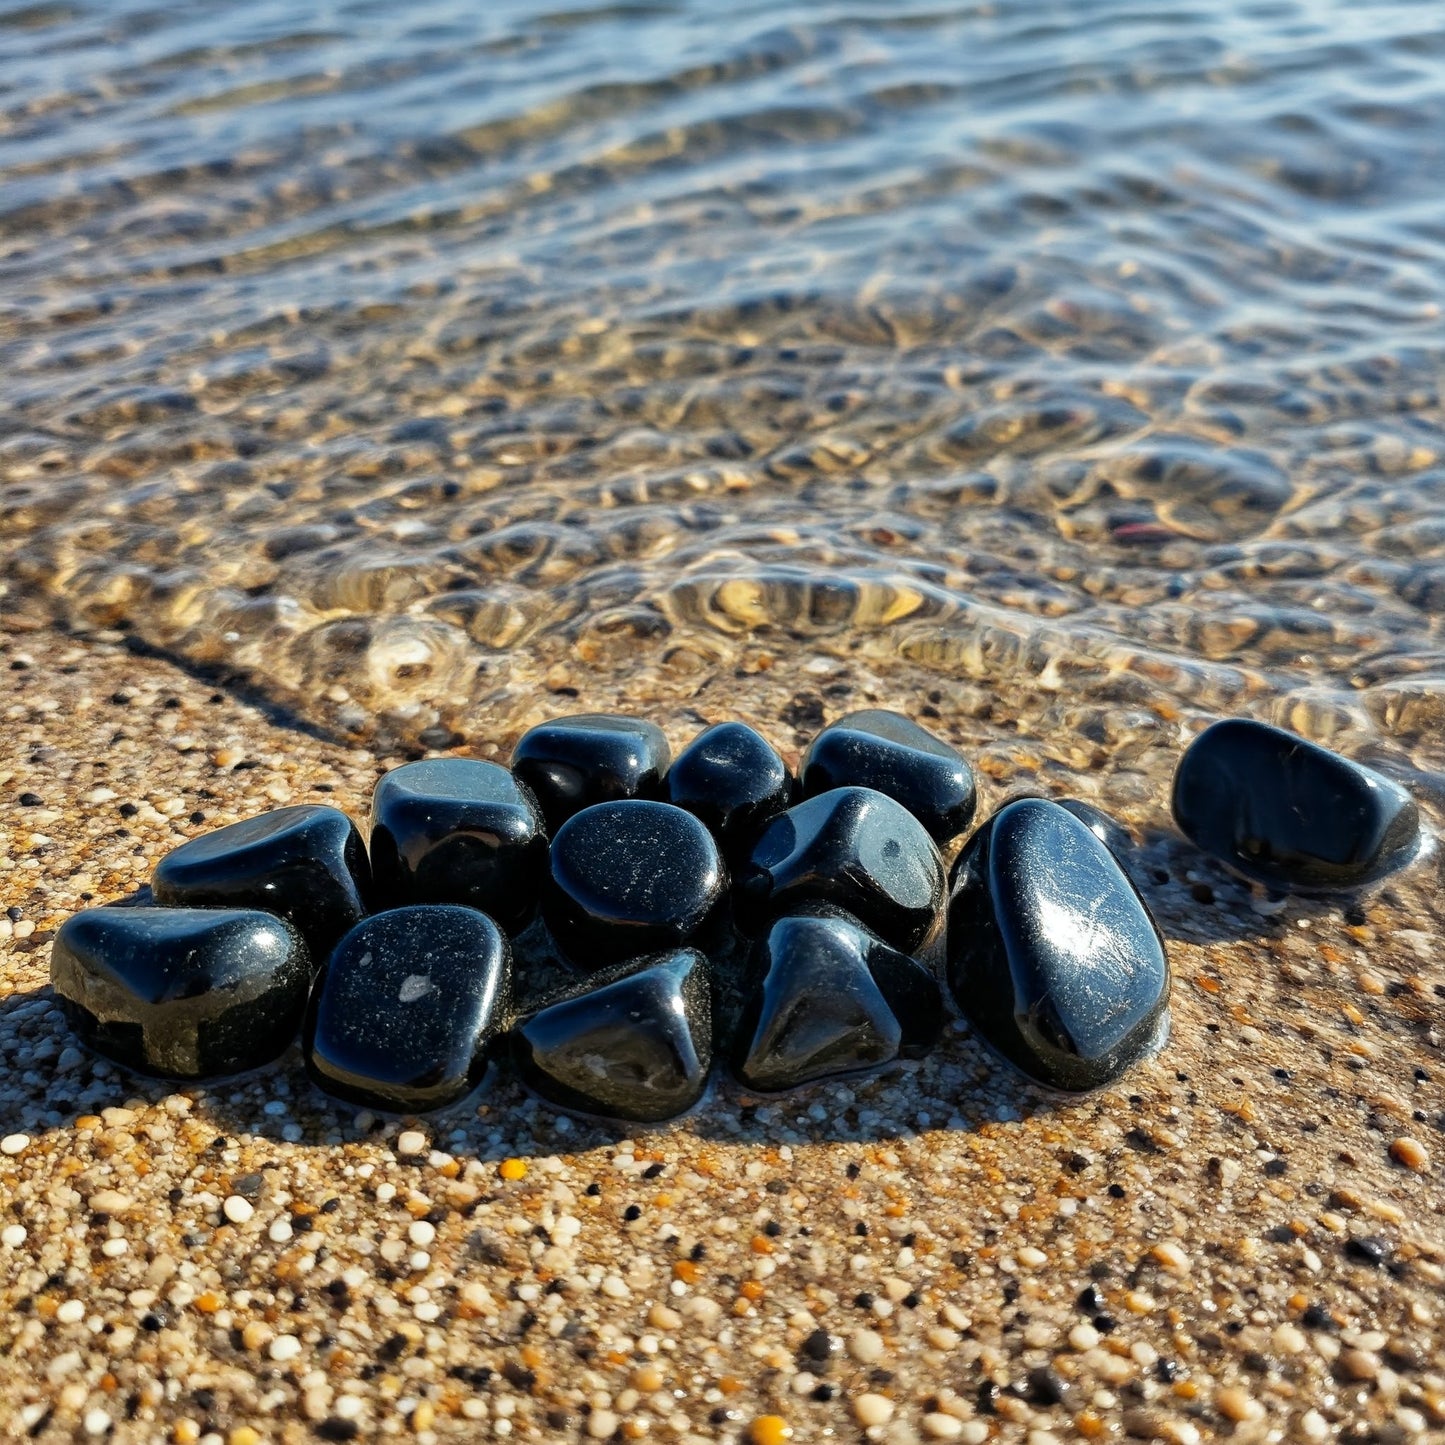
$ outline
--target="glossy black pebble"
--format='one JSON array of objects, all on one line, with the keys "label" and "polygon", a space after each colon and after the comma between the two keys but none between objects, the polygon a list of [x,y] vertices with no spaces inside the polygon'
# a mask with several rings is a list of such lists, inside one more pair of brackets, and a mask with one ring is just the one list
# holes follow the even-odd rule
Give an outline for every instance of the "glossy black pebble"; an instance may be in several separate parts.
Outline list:
[{"label": "glossy black pebble", "polygon": [[281,918],[256,910],[144,908],[93,908],[68,919],[56,934],[51,953],[51,980],[66,1017],[79,1037],[96,1051],[128,1067],[150,1073],[194,1079],[240,1072],[273,1061],[291,1044],[301,1022],[313,970],[301,935]]},{"label": "glossy black pebble", "polygon": [[937,849],[924,828],[900,803],[872,789],[853,787],[834,790],[804,802],[780,815],[764,831],[738,878],[739,916],[750,931],[761,932],[772,919],[812,902],[829,902],[853,915],[895,948],[912,954],[934,936],[940,919],[945,890],[944,866]]},{"label": "glossy black pebble", "polygon": [[956,862],[947,933],[948,979],[958,1004],[985,1040],[1032,1078],[1061,1090],[1082,1091],[1107,1084],[1158,1044],[1167,1025],[1170,972],[1160,934],[1145,904],[1106,846],[1079,819],[1055,802],[1026,798],[1006,806],[978,830]]},{"label": "glossy black pebble", "polygon": [[561,1107],[625,1120],[655,1122],[683,1113],[701,1099],[712,1060],[711,987],[707,957],[692,948],[685,948],[630,962],[579,994],[551,1004],[517,1025],[512,1034],[512,1053],[521,1078],[539,1094]]},{"label": "glossy black pebble", "polygon": [[727,872],[711,834],[696,817],[669,804],[642,799],[600,804],[575,815],[556,834],[550,854],[550,878],[544,894],[544,916],[557,944],[573,963],[588,969],[687,943],[714,922],[726,897]]},{"label": "glossy black pebble", "polygon": [[812,742],[799,775],[804,797],[812,797],[833,789],[850,786],[870,787],[893,798],[918,818],[935,842],[943,845],[963,831],[972,819],[976,808],[976,786],[971,768],[957,751],[908,718],[888,710],[864,710],[845,716],[824,729]]},{"label": "glossy black pebble", "polygon": [[752,965],[762,979],[743,1016],[733,1068],[741,1081],[752,1089],[776,1091],[904,1058],[919,1057],[937,1042],[945,1018],[940,988],[932,972],[916,960],[888,946],[858,922],[840,913],[821,912],[778,919],[755,948]]},{"label": "glossy black pebble", "polygon": [[1328,890],[1353,888],[1374,881],[1408,862],[1420,847],[1418,807],[1403,788],[1376,772],[1286,731],[1248,720],[1234,719],[1212,724],[1188,747],[1175,772],[1172,810],[1181,830],[1198,846],[1249,877],[1282,889]]},{"label": "glossy black pebble", "polygon": [[675,759],[666,777],[668,800],[699,818],[712,831],[726,859],[734,865],[746,857],[764,825],[791,805],[794,781],[784,761],[770,743],[755,730],[737,721],[713,725],[697,736]]},{"label": "glossy black pebble", "polygon": [[498,1033],[510,993],[510,948],[495,921],[474,909],[447,905],[414,905],[371,916],[345,936],[316,980],[304,1028],[307,1069],[323,1090],[349,1101],[395,1111],[426,1111],[444,1106],[467,1094],[480,1080],[487,1061],[489,1041]]},{"label": "glossy black pebble", "polygon": [[660,798],[671,753],[663,732],[652,722],[620,716],[583,714],[549,721],[531,728],[518,742],[511,758],[511,770],[534,794],[543,811],[549,833],[554,834],[567,819],[582,809],[598,803],[633,798]]},{"label": "glossy black pebble", "polygon": [[315,964],[324,961],[339,938],[366,914],[371,882],[368,856],[359,832],[345,814],[329,806],[303,805],[280,809],[223,827],[184,843],[160,860],[153,873],[152,890],[156,902],[169,906],[259,908],[290,920],[304,936]]},{"label": "glossy black pebble", "polygon": [[376,907],[389,908],[415,903],[456,903],[485,911],[509,932],[517,932],[533,914],[546,870],[548,843],[541,812],[529,790],[504,767],[481,760],[448,758],[408,763],[389,772],[379,780],[373,797],[370,845]]}]

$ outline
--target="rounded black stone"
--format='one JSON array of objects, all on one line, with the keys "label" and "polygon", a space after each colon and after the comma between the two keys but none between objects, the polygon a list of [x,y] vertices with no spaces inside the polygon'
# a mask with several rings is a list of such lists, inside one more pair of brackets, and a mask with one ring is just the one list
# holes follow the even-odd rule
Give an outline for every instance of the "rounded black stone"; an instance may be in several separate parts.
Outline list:
[{"label": "rounded black stone", "polygon": [[1197,845],[1248,877],[1282,889],[1324,890],[1351,889],[1377,880],[1413,859],[1420,846],[1420,823],[1417,805],[1402,787],[1373,770],[1283,730],[1249,720],[1233,719],[1213,724],[1196,738],[1181,759],[1174,778],[1173,813],[1182,831]]},{"label": "rounded black stone", "polygon": [[274,810],[191,839],[162,858],[153,872],[152,889],[156,901],[167,906],[258,908],[287,919],[302,933],[315,965],[324,961],[339,938],[367,913],[371,883],[369,862],[362,838],[346,814],[325,805],[301,805]]},{"label": "rounded black stone", "polygon": [[792,803],[794,781],[784,761],[770,743],[755,730],[739,722],[724,722],[710,727],[696,737],[673,762],[666,779],[668,800],[699,818],[712,831],[726,859],[733,865],[745,858],[763,827]]},{"label": "rounded black stone", "polygon": [[579,993],[548,1005],[517,1025],[512,1033],[512,1053],[519,1075],[538,1094],[561,1107],[624,1120],[657,1122],[687,1111],[702,1097],[712,1060],[711,969],[704,954],[685,948],[629,962]]},{"label": "rounded black stone", "polygon": [[544,916],[556,942],[570,961],[587,969],[688,943],[716,919],[725,900],[728,875],[712,836],[696,817],[670,804],[643,799],[598,804],[573,816],[557,832],[551,849],[549,881],[544,892]]},{"label": "rounded black stone", "polygon": [[906,807],[923,825],[935,842],[943,845],[967,828],[976,809],[976,787],[973,772],[959,752],[910,719],[893,711],[873,709],[851,713],[825,728],[813,741],[801,765],[800,780],[804,797],[812,797],[841,787],[860,786],[880,791]]},{"label": "rounded black stone", "polygon": [[51,950],[51,981],[66,1016],[79,1037],[98,1052],[132,1069],[166,1076],[197,1079],[240,1072],[275,1060],[295,1038],[304,1009],[313,970],[302,936],[287,921],[258,910],[143,907],[91,909],[69,918],[58,931]]},{"label": "rounded black stone", "polygon": [[504,767],[480,760],[451,758],[406,763],[380,778],[373,796],[370,847],[376,905],[383,909],[418,903],[455,903],[486,912],[509,932],[517,932],[533,914],[547,866],[547,837],[541,811],[529,790]]},{"label": "rounded black stone", "polygon": [[940,923],[945,884],[943,862],[931,838],[914,816],[893,799],[866,787],[848,787],[821,794],[781,814],[765,828],[738,880],[739,915],[746,928],[760,933],[772,920],[812,902],[828,902],[850,913],[895,948],[914,953],[934,936]]},{"label": "rounded black stone", "polygon": [[746,1086],[761,1091],[777,1091],[925,1053],[938,1039],[945,1018],[940,988],[931,971],[915,959],[889,946],[855,920],[837,910],[821,909],[776,920],[754,949],[751,967],[760,980],[744,1011],[734,1055],[734,1071]]},{"label": "rounded black stone", "polygon": [[948,978],[957,1003],[984,1039],[1031,1077],[1060,1090],[1079,1091],[1105,1085],[1157,1045],[1167,1025],[1170,972],[1161,936],[1144,902],[1107,847],[1076,817],[1054,802],[1026,798],[1009,804],[978,830],[955,864],[947,937]]},{"label": "rounded black stone", "polygon": [[518,742],[511,758],[512,772],[532,791],[542,809],[549,832],[553,835],[573,814],[598,803],[635,798],[660,799],[671,754],[662,729],[645,720],[602,714],[582,714],[548,721],[531,728]]},{"label": "rounded black stone", "polygon": [[510,950],[505,936],[493,920],[474,909],[450,905],[414,905],[376,914],[355,927],[340,942],[314,984],[304,1029],[307,1071],[324,1090],[348,1101],[395,1111],[423,1111],[442,1107],[468,1094],[485,1071],[490,1040],[499,1032],[510,995]]}]

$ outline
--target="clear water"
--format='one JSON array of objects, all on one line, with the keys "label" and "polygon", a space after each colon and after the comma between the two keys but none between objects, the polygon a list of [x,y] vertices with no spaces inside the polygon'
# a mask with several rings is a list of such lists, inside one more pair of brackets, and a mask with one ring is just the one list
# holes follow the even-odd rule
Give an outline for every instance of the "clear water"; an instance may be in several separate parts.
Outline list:
[{"label": "clear water", "polygon": [[190,661],[232,666],[319,722],[432,739],[507,727],[561,666],[584,698],[691,656],[724,704],[762,649],[776,665],[835,654],[892,682],[891,706],[963,696],[984,734],[1019,728],[1116,750],[1163,719],[1248,710],[1404,766],[1439,767],[1445,691],[1445,437],[1441,405],[1445,255],[1445,13],[1437,2],[1004,0],[988,3],[463,3],[189,4],[46,0],[0,11],[0,570],[11,604],[127,631]]}]

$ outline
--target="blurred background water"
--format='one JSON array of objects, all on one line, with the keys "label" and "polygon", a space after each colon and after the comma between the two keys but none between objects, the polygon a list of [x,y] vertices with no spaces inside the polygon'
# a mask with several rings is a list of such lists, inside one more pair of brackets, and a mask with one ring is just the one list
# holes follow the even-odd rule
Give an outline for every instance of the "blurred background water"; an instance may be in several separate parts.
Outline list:
[{"label": "blurred background water", "polygon": [[998,0],[994,3],[488,3],[187,4],[45,0],[0,8],[0,568],[9,607],[125,631],[188,662],[233,668],[322,724],[440,743],[504,730],[564,668],[597,678],[719,679],[717,703],[759,668],[852,656],[897,686],[891,706],[965,696],[979,726],[1074,732],[1101,742],[1187,715],[1249,710],[1406,766],[1440,767],[1445,685],[1441,290],[1445,258],[1445,13],[1436,0],[1220,0],[1206,7],[1121,0]]}]

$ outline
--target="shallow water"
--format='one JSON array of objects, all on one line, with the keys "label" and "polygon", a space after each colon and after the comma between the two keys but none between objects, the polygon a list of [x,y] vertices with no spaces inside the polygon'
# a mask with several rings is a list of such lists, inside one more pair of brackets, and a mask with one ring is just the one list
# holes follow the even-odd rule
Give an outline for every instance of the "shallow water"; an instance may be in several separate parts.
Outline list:
[{"label": "shallow water", "polygon": [[736,675],[836,656],[892,684],[892,706],[963,697],[983,734],[1069,735],[1106,751],[1165,720],[1249,710],[1404,768],[1444,762],[1445,440],[1440,299],[1445,286],[1445,19],[1436,0],[1403,3],[900,3],[335,4],[304,25],[278,1],[180,6],[46,0],[0,11],[0,568],[14,603],[125,631],[187,659],[236,667],[316,721],[440,742],[507,728],[561,687],[547,711],[653,673],[682,695],[712,678],[719,716]]}]

